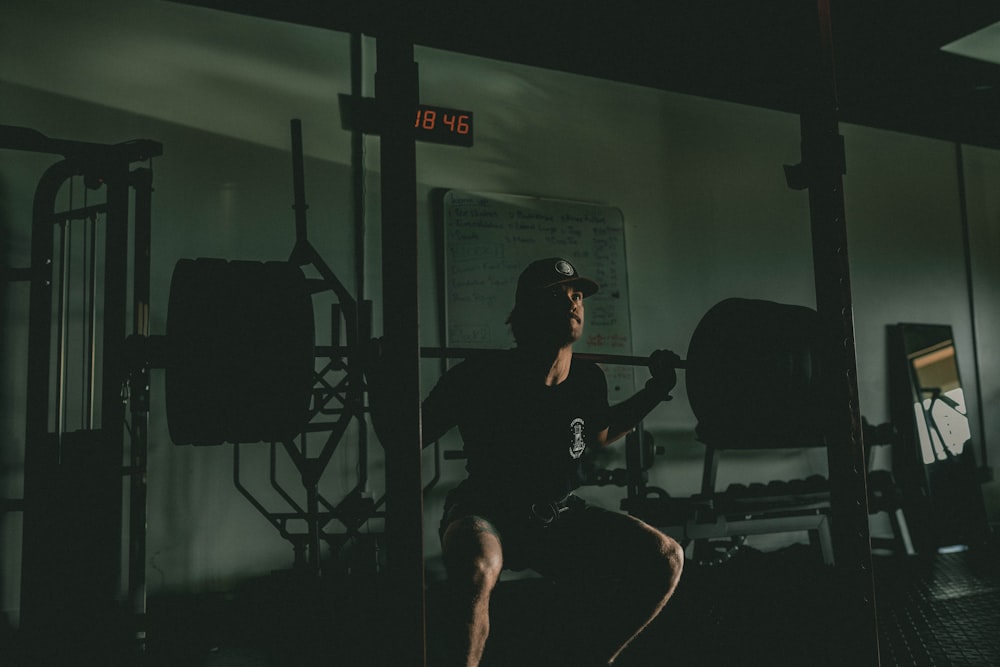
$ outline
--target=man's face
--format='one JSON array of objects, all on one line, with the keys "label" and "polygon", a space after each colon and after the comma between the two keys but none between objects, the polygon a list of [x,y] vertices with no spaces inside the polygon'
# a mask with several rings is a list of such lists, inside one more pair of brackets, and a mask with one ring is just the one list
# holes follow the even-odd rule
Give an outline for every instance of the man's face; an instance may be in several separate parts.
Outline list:
[{"label": "man's face", "polygon": [[581,338],[583,332],[584,320],[584,296],[583,292],[576,288],[571,286],[563,286],[564,295],[570,304],[569,308],[570,332],[572,340],[574,343]]},{"label": "man's face", "polygon": [[531,305],[532,316],[530,321],[541,337],[561,346],[574,343],[582,337],[584,323],[584,293],[572,285],[557,285],[539,292]]}]

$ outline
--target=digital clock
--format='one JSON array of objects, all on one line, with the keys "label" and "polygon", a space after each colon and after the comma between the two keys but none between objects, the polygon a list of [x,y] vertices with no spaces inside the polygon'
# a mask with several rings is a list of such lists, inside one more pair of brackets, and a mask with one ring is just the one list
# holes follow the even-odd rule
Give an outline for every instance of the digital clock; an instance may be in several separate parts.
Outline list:
[{"label": "digital clock", "polygon": [[[470,147],[474,144],[473,125],[473,113],[469,111],[422,104],[417,106],[413,126],[416,140],[428,142]],[[342,128],[349,130],[358,130],[367,134],[380,135],[379,117],[375,100],[371,98],[355,98],[341,94],[339,98]]]},{"label": "digital clock", "polygon": [[427,105],[418,105],[415,116],[414,126],[417,140],[471,147],[473,143],[473,112]]}]

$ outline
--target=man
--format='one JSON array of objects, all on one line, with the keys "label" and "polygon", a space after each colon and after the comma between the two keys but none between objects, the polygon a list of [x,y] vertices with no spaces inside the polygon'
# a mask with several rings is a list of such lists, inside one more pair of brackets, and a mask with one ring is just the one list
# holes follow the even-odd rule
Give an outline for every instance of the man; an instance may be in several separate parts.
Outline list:
[{"label": "man", "polygon": [[668,395],[676,382],[676,354],[659,350],[651,356],[651,380],[630,399],[609,408],[605,376],[596,364],[573,358],[572,349],[584,330],[584,299],[598,290],[596,282],[580,276],[569,260],[549,257],[532,263],[521,273],[509,322],[517,347],[466,360],[444,374],[422,406],[423,443],[431,443],[455,425],[459,426],[467,459],[468,477],[449,493],[440,527],[443,555],[462,638],[460,665],[478,666],[489,632],[489,598],[503,568],[531,569],[556,578],[577,577],[582,583],[598,574],[611,575],[621,580],[610,608],[600,609],[597,624],[575,643],[579,655],[567,655],[568,665],[610,664],[624,648],[660,611],[677,586],[683,563],[683,550],[674,540],[633,517],[591,505],[571,493],[583,482],[582,455],[587,448],[602,448],[623,436]]}]

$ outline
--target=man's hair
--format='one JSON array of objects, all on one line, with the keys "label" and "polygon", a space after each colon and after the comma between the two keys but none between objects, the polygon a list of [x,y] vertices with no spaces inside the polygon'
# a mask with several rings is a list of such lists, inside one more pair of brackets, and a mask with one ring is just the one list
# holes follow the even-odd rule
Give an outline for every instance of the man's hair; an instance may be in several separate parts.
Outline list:
[{"label": "man's hair", "polygon": [[515,341],[519,345],[527,342],[527,335],[530,327],[526,326],[525,307],[515,304],[506,321],[510,328]]}]

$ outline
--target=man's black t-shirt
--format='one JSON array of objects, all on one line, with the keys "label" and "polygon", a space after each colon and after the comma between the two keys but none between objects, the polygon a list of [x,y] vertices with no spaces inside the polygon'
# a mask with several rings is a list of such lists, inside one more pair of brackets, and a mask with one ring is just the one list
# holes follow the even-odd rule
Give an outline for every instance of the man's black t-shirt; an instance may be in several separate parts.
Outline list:
[{"label": "man's black t-shirt", "polygon": [[597,434],[608,426],[607,384],[602,370],[594,363],[573,359],[568,377],[557,385],[547,386],[525,366],[522,356],[514,349],[467,359],[447,372],[424,401],[422,414],[424,442],[432,442],[455,425],[459,427],[467,459],[468,478],[461,486],[481,498],[518,505],[559,500],[580,486],[582,479],[582,454],[587,447],[596,444]]}]

